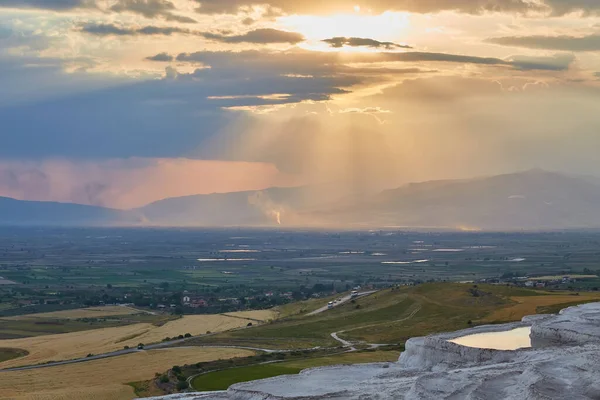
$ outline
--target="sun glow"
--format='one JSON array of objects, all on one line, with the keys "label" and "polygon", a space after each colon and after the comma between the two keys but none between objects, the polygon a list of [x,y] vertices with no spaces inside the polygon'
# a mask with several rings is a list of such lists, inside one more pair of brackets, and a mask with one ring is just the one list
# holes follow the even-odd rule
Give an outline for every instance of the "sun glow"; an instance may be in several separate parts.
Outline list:
[{"label": "sun glow", "polygon": [[386,12],[379,15],[365,14],[357,5],[354,14],[339,14],[327,16],[292,15],[278,18],[278,22],[283,29],[302,33],[310,42],[317,43],[324,39],[335,37],[353,37],[370,38],[383,41],[392,41],[403,42],[403,37],[406,33],[410,25],[410,13]]}]

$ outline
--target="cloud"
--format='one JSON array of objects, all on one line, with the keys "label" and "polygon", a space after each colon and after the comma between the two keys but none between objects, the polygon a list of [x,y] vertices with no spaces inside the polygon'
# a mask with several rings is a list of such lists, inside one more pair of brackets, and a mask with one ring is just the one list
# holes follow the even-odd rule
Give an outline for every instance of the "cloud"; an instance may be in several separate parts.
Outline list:
[{"label": "cloud", "polygon": [[92,8],[96,6],[95,0],[0,0],[0,7],[10,8],[27,9],[31,8],[48,10],[59,11],[66,11],[81,8]]},{"label": "cloud", "polygon": [[146,60],[152,61],[165,62],[170,62],[174,60],[174,57],[165,52],[163,52],[146,58]]},{"label": "cloud", "polygon": [[568,70],[571,64],[575,59],[573,55],[556,55],[552,57],[535,57],[516,55],[508,59],[504,59],[484,57],[468,56],[443,53],[409,52],[403,53],[381,53],[381,56],[390,61],[417,62],[422,61],[473,64],[504,66],[510,66],[516,69],[523,70],[537,70],[560,71]]},{"label": "cloud", "polygon": [[[391,11],[407,11],[421,13],[429,13],[443,11],[455,11],[473,14],[479,14],[485,12],[511,12],[526,13],[530,11],[537,11],[546,9],[539,4],[528,0],[420,0],[375,0],[360,5],[377,12]],[[305,0],[301,1],[289,0],[196,0],[199,5],[198,12],[207,14],[236,13],[243,7],[248,7],[252,5],[267,4],[272,7],[277,8],[289,13],[307,14],[340,12],[342,10],[352,10],[357,3],[353,0],[334,0],[325,2],[318,0]]]},{"label": "cloud", "polygon": [[278,30],[276,29],[263,28],[250,31],[246,33],[238,35],[227,35],[211,33],[203,33],[200,35],[208,39],[226,43],[251,43],[264,44],[283,43],[296,44],[305,40],[304,36],[298,33]]},{"label": "cloud", "polygon": [[[389,11],[406,11],[418,13],[434,13],[444,11],[453,11],[477,15],[488,12],[515,13],[526,14],[534,12],[559,16],[574,12],[582,12],[587,15],[598,14],[600,10],[600,4],[595,0],[443,0],[374,0],[361,5],[378,13]],[[327,2],[315,0],[192,0],[198,4],[197,12],[207,14],[235,14],[254,5],[267,5],[271,11],[282,10],[287,13],[308,14],[325,14],[353,9],[356,4],[355,0],[334,0]],[[116,12],[132,12],[151,18],[161,17],[171,21],[186,22],[197,22],[190,17],[173,14],[176,8],[171,0],[120,0],[109,8]],[[0,0],[0,7],[19,8],[23,9],[32,8],[59,11],[67,11],[79,8],[95,8],[106,4],[97,0]]]},{"label": "cloud", "polygon": [[381,107],[368,107],[366,108],[348,108],[340,110],[339,113],[343,114],[350,113],[376,114],[384,114],[391,113],[391,111],[386,109],[382,109]]},{"label": "cloud", "polygon": [[531,57],[515,55],[508,60],[497,58],[426,52],[402,52],[396,53],[388,52],[376,53],[344,54],[343,58],[339,53],[302,51],[274,52],[246,51],[242,52],[208,52],[182,53],[177,56],[177,61],[203,63],[209,65],[216,63],[220,65],[230,62],[236,62],[234,58],[241,60],[249,67],[255,69],[264,68],[267,64],[280,66],[288,74],[294,74],[307,75],[308,70],[319,73],[339,72],[344,69],[348,72],[352,70],[347,65],[353,63],[361,63],[370,64],[392,62],[437,62],[511,67],[522,70],[552,70],[556,71],[567,70],[575,58],[571,55],[558,55],[551,57]]},{"label": "cloud", "polygon": [[159,27],[155,26],[133,27],[121,27],[114,24],[88,23],[80,26],[80,30],[85,33],[98,36],[134,36],[138,35],[142,36],[159,35],[164,35],[169,36],[176,33],[183,34],[195,34],[194,32],[188,29],[173,27]]},{"label": "cloud", "polygon": [[229,35],[207,32],[194,31],[186,28],[172,27],[147,26],[141,27],[122,27],[114,24],[88,23],[80,26],[80,30],[85,33],[100,36],[147,36],[160,35],[169,36],[175,34],[179,34],[199,36],[211,40],[226,43],[243,43],[266,44],[275,44],[279,43],[296,44],[305,40],[304,36],[298,33],[291,32],[272,29],[256,29],[240,35]]},{"label": "cloud", "polygon": [[577,52],[600,51],[600,35],[576,36],[567,36],[569,35],[555,36],[534,35],[530,36],[514,36],[494,38],[487,39],[486,42],[505,46],[519,47],[535,49],[542,49]]},{"label": "cloud", "polygon": [[137,207],[169,197],[263,189],[272,186],[289,184],[293,178],[279,172],[272,164],[208,160],[194,160],[182,158],[163,159],[157,158],[139,158],[90,160],[53,158],[38,160],[0,160],[0,195],[26,200],[70,202],[127,209]]},{"label": "cloud", "polygon": [[575,61],[575,57],[571,54],[558,54],[552,57],[536,56],[530,56],[516,55],[509,58],[510,64],[516,68],[522,70],[535,70],[558,71],[563,71],[568,70],[571,64]]},{"label": "cloud", "polygon": [[348,37],[335,37],[328,39],[324,39],[323,42],[328,43],[331,47],[336,48],[342,48],[343,46],[358,47],[362,47],[381,48],[390,49],[403,48],[408,49],[412,48],[411,46],[398,44],[391,42],[383,42],[368,38]]},{"label": "cloud", "polygon": [[176,9],[175,5],[171,1],[165,0],[120,0],[109,9],[115,12],[120,13],[125,12],[129,12],[141,15],[147,18],[153,18],[162,17],[169,21],[175,21],[185,23],[193,23],[198,22],[190,17],[173,14]]},{"label": "cloud", "polygon": [[556,16],[561,16],[573,12],[582,12],[585,14],[597,14],[600,10],[600,3],[595,0],[545,0],[545,4],[552,10],[552,14]]}]

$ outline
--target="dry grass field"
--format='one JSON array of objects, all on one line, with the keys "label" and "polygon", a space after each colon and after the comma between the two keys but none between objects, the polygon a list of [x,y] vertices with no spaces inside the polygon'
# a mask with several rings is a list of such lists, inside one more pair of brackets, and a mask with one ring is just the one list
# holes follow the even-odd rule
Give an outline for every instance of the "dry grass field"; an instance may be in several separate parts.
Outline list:
[{"label": "dry grass field", "polygon": [[[194,315],[184,317],[167,323],[159,327],[145,323],[130,325],[122,327],[99,329],[61,334],[17,339],[0,340],[0,348],[14,348],[26,350],[30,353],[24,357],[0,363],[0,368],[4,368],[43,363],[50,361],[58,361],[84,357],[89,354],[99,354],[122,349],[126,346],[135,347],[139,343],[149,344],[162,341],[166,337],[174,337],[188,333],[195,336],[209,332],[221,332],[246,326],[250,320],[241,318],[221,315]],[[257,317],[263,316],[262,312],[258,312]],[[248,318],[254,314],[248,313]]]},{"label": "dry grass field", "polygon": [[235,317],[242,318],[250,319],[260,321],[265,321],[274,320],[278,318],[279,314],[278,312],[271,310],[257,310],[253,311],[246,311],[226,313],[222,315]]},{"label": "dry grass field", "polygon": [[3,319],[14,320],[35,319],[39,318],[48,319],[69,319],[92,318],[97,318],[128,315],[144,313],[144,311],[124,306],[107,306],[103,307],[94,307],[60,311],[46,313],[32,314],[10,317]]},{"label": "dry grass field", "polygon": [[600,293],[582,293],[576,296],[569,294],[552,294],[537,296],[509,297],[516,304],[499,309],[494,311],[479,322],[493,322],[514,321],[519,320],[525,316],[536,314],[537,307],[543,307],[552,306],[560,304],[571,305],[571,303],[578,302],[600,301]]},{"label": "dry grass field", "polygon": [[157,372],[161,373],[175,365],[180,365],[222,359],[251,356],[253,352],[245,350],[228,349],[182,348],[145,351],[124,356],[71,365],[52,367],[35,370],[12,372],[0,372],[0,397],[4,399],[25,400],[79,400],[83,399],[104,400],[129,400],[135,398],[133,388],[125,384],[131,382],[151,379]]}]

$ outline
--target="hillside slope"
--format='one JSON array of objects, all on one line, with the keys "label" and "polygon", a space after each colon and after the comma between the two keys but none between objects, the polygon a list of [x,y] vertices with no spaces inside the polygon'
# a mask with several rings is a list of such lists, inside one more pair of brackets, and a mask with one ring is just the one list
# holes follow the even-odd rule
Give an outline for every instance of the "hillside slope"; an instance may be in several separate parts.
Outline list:
[{"label": "hillside slope", "polygon": [[436,181],[410,184],[396,189],[385,191],[366,202],[349,206],[342,210],[334,211],[329,218],[347,223],[380,226],[436,227],[440,228],[498,230],[580,228],[600,228],[600,186],[588,180],[540,170],[532,170],[524,172],[476,179],[462,180]]},{"label": "hillside slope", "polygon": [[4,197],[0,197],[0,224],[9,225],[110,225],[123,223],[129,221],[132,215],[121,211],[106,208],[67,203],[27,201],[22,201]]}]

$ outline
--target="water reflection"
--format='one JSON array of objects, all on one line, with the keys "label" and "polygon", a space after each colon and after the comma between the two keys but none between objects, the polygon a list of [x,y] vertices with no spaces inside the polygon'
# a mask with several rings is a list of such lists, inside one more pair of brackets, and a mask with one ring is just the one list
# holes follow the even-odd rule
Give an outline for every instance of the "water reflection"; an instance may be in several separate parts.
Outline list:
[{"label": "water reflection", "polygon": [[530,337],[531,327],[522,327],[510,331],[481,333],[466,336],[450,340],[450,342],[469,347],[502,350],[515,350],[521,348],[527,348],[531,347],[531,341]]}]

